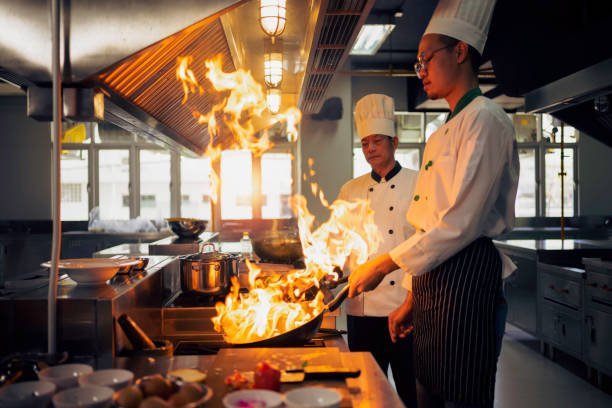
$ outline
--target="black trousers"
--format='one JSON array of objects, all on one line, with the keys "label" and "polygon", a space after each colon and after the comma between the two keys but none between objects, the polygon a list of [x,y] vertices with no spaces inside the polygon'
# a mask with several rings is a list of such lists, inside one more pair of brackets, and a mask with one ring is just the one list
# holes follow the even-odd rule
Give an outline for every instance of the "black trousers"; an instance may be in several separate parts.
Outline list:
[{"label": "black trousers", "polygon": [[413,345],[412,334],[402,339],[398,339],[397,343],[391,342],[388,326],[388,317],[383,317],[357,316],[347,315],[348,343],[351,351],[370,351],[386,376],[390,364],[398,394],[407,408],[416,407],[416,385],[413,367]]}]

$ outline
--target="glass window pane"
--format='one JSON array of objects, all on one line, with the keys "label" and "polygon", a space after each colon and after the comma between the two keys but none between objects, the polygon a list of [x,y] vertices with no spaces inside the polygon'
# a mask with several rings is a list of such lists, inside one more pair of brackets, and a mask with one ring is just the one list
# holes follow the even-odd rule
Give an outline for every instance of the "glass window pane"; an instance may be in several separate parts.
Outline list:
[{"label": "glass window pane", "polygon": [[520,143],[525,142],[537,142],[537,126],[536,115],[530,114],[515,114],[511,116],[513,121],[516,136],[516,140]]},{"label": "glass window pane", "polygon": [[292,213],[290,203],[290,199],[292,192],[292,163],[291,154],[287,153],[267,153],[262,155],[261,162],[261,176],[262,208],[262,218],[267,219],[292,218]]},{"label": "glass window pane", "polygon": [[181,216],[184,217],[210,220],[211,215],[210,160],[207,158],[193,158],[181,157]]},{"label": "glass window pane", "polygon": [[401,166],[406,168],[418,171],[420,167],[420,153],[419,149],[411,148],[413,149],[397,149],[395,153],[395,157],[397,161],[401,164]]},{"label": "glass window pane", "polygon": [[353,178],[360,176],[367,173],[371,172],[371,167],[366,160],[361,148],[353,148]]},{"label": "glass window pane", "polygon": [[[552,116],[548,114],[542,114],[542,134],[544,139],[550,142],[555,143],[560,143],[561,139],[561,129],[560,122],[558,121]],[[564,143],[576,143],[577,141],[578,131],[574,128],[566,124],[565,123],[564,130]],[[557,133],[553,134],[554,127],[557,127]]]},{"label": "glass window pane", "polygon": [[129,219],[130,214],[129,209],[129,150],[99,150],[99,195],[100,219]]},{"label": "glass window pane", "polygon": [[[547,149],[545,156],[545,167],[546,187],[545,185],[546,202],[545,215],[555,217],[561,216],[561,156],[560,158],[561,149]],[[564,160],[563,158],[565,176],[563,185],[564,189],[563,197],[564,201],[564,216],[569,217],[574,216],[574,178],[573,169],[574,153],[573,149],[564,149]]]},{"label": "glass window pane", "polygon": [[224,151],[221,156],[221,219],[252,219],[253,215],[252,204],[252,159],[251,152],[247,150],[236,150],[232,151]]},{"label": "glass window pane", "polygon": [[61,157],[61,216],[62,220],[88,220],[88,193],[87,189],[88,181],[88,154],[87,150],[63,150]]},{"label": "glass window pane", "polygon": [[427,113],[425,117],[426,126],[425,131],[425,141],[427,141],[431,135],[441,127],[445,122],[448,113],[443,112],[441,113]]},{"label": "glass window pane", "polygon": [[519,149],[520,170],[520,174],[518,186],[517,196],[515,204],[515,215],[518,217],[536,217],[536,187],[536,149]]},{"label": "glass window pane", "polygon": [[421,125],[422,113],[404,113],[396,115],[397,132],[400,143],[419,143],[423,142],[423,139],[421,131]]},{"label": "glass window pane", "polygon": [[162,150],[140,150],[140,216],[151,219],[158,219],[170,217],[170,155],[168,151]]}]

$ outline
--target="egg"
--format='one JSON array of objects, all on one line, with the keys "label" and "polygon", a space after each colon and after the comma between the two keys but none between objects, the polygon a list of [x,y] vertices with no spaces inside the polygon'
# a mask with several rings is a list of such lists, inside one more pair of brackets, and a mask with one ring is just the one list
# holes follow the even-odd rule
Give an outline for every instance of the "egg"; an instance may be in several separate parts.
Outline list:
[{"label": "egg", "polygon": [[148,378],[141,383],[145,396],[157,396],[163,399],[167,399],[173,392],[173,386],[171,382],[160,375],[155,375]]},{"label": "egg", "polygon": [[179,394],[183,395],[187,402],[191,402],[196,401],[202,398],[203,394],[202,389],[197,385],[188,383],[184,385],[179,389]]},{"label": "egg", "polygon": [[117,405],[126,408],[137,408],[142,401],[144,397],[140,389],[136,386],[128,386],[119,391],[115,395],[115,401]]},{"label": "egg", "polygon": [[147,398],[143,400],[139,406],[139,408],[167,408],[171,406],[164,400],[159,397],[155,396],[152,396]]},{"label": "egg", "polygon": [[169,397],[168,402],[171,407],[181,407],[188,404],[190,401],[186,398],[187,397],[179,392],[173,394]]}]

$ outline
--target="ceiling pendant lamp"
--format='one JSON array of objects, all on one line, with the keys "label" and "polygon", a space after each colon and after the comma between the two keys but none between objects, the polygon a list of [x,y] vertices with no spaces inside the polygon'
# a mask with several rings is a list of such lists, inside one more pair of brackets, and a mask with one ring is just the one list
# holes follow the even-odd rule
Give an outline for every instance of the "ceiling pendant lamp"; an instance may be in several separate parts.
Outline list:
[{"label": "ceiling pendant lamp", "polygon": [[280,89],[276,88],[268,88],[266,96],[267,107],[269,111],[273,114],[279,113],[281,102],[281,93]]},{"label": "ceiling pendant lamp", "polygon": [[262,29],[268,36],[275,37],[280,36],[284,31],[286,24],[286,0],[260,0],[260,25]]},{"label": "ceiling pendant lamp", "polygon": [[264,39],[264,81],[267,86],[271,88],[276,88],[280,86],[283,78],[283,64],[282,41],[279,39]]}]

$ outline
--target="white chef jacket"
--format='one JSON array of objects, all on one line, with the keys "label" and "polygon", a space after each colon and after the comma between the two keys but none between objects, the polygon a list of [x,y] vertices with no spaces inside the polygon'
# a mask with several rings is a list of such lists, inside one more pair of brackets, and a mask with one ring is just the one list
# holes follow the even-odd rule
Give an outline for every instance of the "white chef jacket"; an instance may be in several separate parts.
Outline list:
[{"label": "white chef jacket", "polygon": [[[407,220],[418,232],[389,252],[392,260],[407,272],[407,277],[423,275],[451,257],[480,236],[495,237],[513,228],[515,218],[514,207],[519,175],[519,160],[513,124],[500,106],[483,96],[478,96],[454,117],[435,132],[428,141],[414,195],[407,214]],[[509,259],[501,254],[503,269],[502,276],[506,277],[516,268]],[[409,287],[412,281],[406,278],[402,285]]]},{"label": "white chef jacket", "polygon": [[[406,220],[406,215],[417,180],[418,172],[401,167],[401,170],[388,180],[381,178],[379,182],[374,179],[371,173],[358,177],[347,182],[341,189],[338,199],[349,201],[357,199],[367,199],[371,208],[374,212],[374,221],[382,235],[382,242],[377,251],[369,259],[388,252],[414,234],[415,230]],[[387,316],[402,304],[411,286],[404,288],[403,282],[405,273],[401,269],[397,269],[386,276],[376,289],[345,301],[346,314],[356,316]],[[344,273],[351,273],[345,269]]]}]

